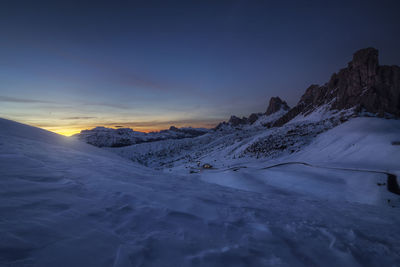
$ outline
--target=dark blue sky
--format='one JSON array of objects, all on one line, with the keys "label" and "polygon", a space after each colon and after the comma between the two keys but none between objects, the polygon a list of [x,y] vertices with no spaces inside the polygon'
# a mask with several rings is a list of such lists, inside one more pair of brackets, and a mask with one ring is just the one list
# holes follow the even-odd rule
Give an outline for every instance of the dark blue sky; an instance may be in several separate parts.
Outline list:
[{"label": "dark blue sky", "polygon": [[292,106],[311,83],[325,83],[332,73],[345,66],[357,49],[372,46],[380,49],[380,64],[400,64],[400,1],[190,1],[13,1],[0,2],[0,116],[28,123],[66,134],[97,125],[125,125],[141,130],[165,128],[170,124],[178,125],[210,126],[233,115],[247,115],[253,112],[265,111],[268,99],[272,96],[280,96]]}]

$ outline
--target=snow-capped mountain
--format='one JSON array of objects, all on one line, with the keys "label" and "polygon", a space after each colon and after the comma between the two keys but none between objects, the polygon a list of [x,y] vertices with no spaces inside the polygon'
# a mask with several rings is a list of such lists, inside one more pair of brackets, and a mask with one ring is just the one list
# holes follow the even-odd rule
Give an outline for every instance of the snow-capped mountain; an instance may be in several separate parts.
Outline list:
[{"label": "snow-capped mountain", "polygon": [[350,111],[335,112],[316,111],[305,118],[299,118],[280,127],[267,128],[263,126],[278,119],[287,111],[281,110],[269,115],[263,115],[253,124],[242,124],[234,126],[229,123],[222,123],[215,129],[204,135],[194,138],[190,138],[178,140],[166,140],[139,144],[117,148],[107,148],[109,151],[114,152],[133,161],[155,168],[186,168],[188,172],[192,169],[197,169],[197,162],[206,163],[210,161],[216,166],[221,167],[231,161],[246,158],[253,160],[256,158],[263,158],[272,159],[300,151],[309,144],[320,134],[331,129],[355,115]]},{"label": "snow-capped mountain", "polygon": [[89,130],[84,130],[73,136],[80,140],[98,147],[118,147],[127,146],[140,143],[157,141],[162,140],[171,139],[175,139],[190,138],[202,135],[208,132],[210,130],[203,128],[193,128],[189,127],[179,128],[172,126],[167,130],[162,130],[158,132],[153,132],[147,133],[135,131],[129,128],[120,128],[116,129],[103,127],[97,127],[93,129]]},{"label": "snow-capped mountain", "polygon": [[225,130],[236,128],[240,128],[247,125],[262,126],[273,122],[285,114],[290,109],[286,102],[281,100],[279,97],[271,97],[266,113],[254,113],[249,116],[249,118],[244,117],[241,119],[232,115],[228,122],[223,122],[213,129],[197,128],[186,127],[178,128],[172,126],[167,130],[162,130],[158,132],[153,132],[147,133],[135,131],[129,128],[117,128],[117,129],[102,127],[97,127],[90,130],[83,130],[78,134],[74,135],[74,137],[89,144],[99,147],[122,147],[136,144],[159,141],[163,140],[191,138],[197,137],[213,131],[214,130]]},{"label": "snow-capped mountain", "polygon": [[[198,168],[199,162],[210,163],[219,167],[229,164],[230,160],[248,158],[265,158],[271,160],[298,153],[310,144],[321,134],[347,121],[359,116],[397,117],[400,107],[396,101],[400,95],[399,66],[378,66],[378,51],[372,48],[366,48],[356,52],[347,68],[340,70],[338,74],[334,74],[329,82],[322,86],[314,85],[308,88],[295,107],[290,108],[286,102],[277,97],[272,97],[267,108],[264,113],[254,113],[247,117],[240,118],[233,116],[227,121],[210,130],[200,129],[177,129],[172,126],[170,130],[147,134],[133,131],[129,129],[116,129],[98,128],[83,132],[77,136],[82,140],[100,147],[105,146],[109,150],[135,162],[158,169],[185,169],[189,172]],[[379,98],[375,104],[375,97]]]},{"label": "snow-capped mountain", "polygon": [[[277,97],[271,98],[266,113],[254,113],[247,117],[239,118],[232,115],[228,122],[223,122],[205,135],[186,140],[153,142],[148,144],[141,144],[110,150],[139,163],[158,168],[179,168],[183,166],[188,169],[196,168],[196,163],[206,158],[218,157],[220,162],[224,162],[221,158],[226,160],[250,157],[273,159],[299,152],[321,134],[353,118],[362,116],[395,117],[400,113],[400,107],[396,101],[400,96],[400,83],[397,66],[378,66],[377,50],[370,48],[357,51],[348,67],[333,75],[330,82],[323,86],[312,86],[308,88],[296,106],[290,109],[286,102]],[[375,96],[379,96],[379,103],[375,105],[367,105],[375,100]],[[346,101],[341,98],[352,99]]]},{"label": "snow-capped mountain", "polygon": [[[85,130],[75,136],[79,139],[99,147],[123,147],[148,142],[172,139],[194,138],[210,132],[246,129],[253,127],[251,131],[256,132],[260,126],[271,127],[278,127],[290,123],[305,121],[309,123],[325,124],[328,119],[333,127],[353,116],[376,115],[381,117],[400,116],[400,66],[380,66],[378,62],[378,51],[373,48],[365,48],[354,53],[352,61],[348,63],[347,67],[333,74],[329,82],[321,86],[312,84],[305,92],[296,106],[290,108],[286,102],[277,97],[271,97],[266,113],[254,113],[248,117],[241,117],[231,116],[228,122],[222,122],[212,130],[191,128],[177,128],[172,126],[169,130],[149,133],[138,132],[128,128],[113,129],[102,127],[97,127],[91,130]],[[289,147],[289,143],[278,147]]]}]

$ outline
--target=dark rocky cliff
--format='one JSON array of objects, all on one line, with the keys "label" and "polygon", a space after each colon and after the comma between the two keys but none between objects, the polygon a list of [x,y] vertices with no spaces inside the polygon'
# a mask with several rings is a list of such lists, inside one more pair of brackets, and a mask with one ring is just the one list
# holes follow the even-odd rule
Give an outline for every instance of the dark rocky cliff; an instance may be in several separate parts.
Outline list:
[{"label": "dark rocky cliff", "polygon": [[287,110],[291,109],[290,108],[285,101],[282,100],[278,97],[271,97],[270,102],[269,100],[269,105],[265,113],[265,115],[270,115],[282,109]]},{"label": "dark rocky cliff", "polygon": [[311,85],[306,91],[296,106],[292,108],[289,112],[276,121],[272,126],[281,126],[300,114],[308,114],[317,108],[327,104],[330,105],[330,109],[343,110],[353,108],[356,113],[363,111],[377,114],[379,116],[383,116],[387,114],[400,117],[400,66],[380,66],[378,59],[378,50],[371,48],[366,48],[358,51],[354,54],[351,62],[349,62],[347,67],[332,75],[328,83],[322,86],[316,85]]}]

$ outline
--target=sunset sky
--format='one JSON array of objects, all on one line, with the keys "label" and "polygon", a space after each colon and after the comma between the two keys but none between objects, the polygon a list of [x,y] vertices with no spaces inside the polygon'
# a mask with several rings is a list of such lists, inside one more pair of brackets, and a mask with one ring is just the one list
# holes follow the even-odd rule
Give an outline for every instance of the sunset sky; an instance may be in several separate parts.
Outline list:
[{"label": "sunset sky", "polygon": [[304,1],[195,1],[0,1],[0,117],[14,120],[47,129],[61,134],[70,135],[95,126],[126,126],[143,132],[167,128],[171,125],[178,126],[211,127],[233,114],[242,116],[265,111],[269,97],[279,96],[293,106],[309,84],[326,82],[332,73],[344,67],[343,62],[349,62],[354,51],[371,45],[380,50],[380,63],[390,65],[400,62],[400,30],[399,1]]}]

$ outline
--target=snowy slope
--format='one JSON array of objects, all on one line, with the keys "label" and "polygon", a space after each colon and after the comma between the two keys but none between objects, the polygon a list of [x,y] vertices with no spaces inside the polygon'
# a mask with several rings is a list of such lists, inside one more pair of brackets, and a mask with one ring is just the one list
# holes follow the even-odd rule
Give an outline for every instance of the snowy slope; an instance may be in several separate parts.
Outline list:
[{"label": "snowy slope", "polygon": [[354,118],[328,131],[323,133],[313,140],[311,144],[297,153],[283,160],[296,160],[300,159],[307,162],[327,165],[332,166],[351,167],[396,172],[400,174],[400,146],[395,144],[400,141],[400,120],[390,119],[361,117]]},{"label": "snowy slope", "polygon": [[269,115],[265,115],[265,114],[259,117],[255,123],[252,125],[257,126],[262,126],[268,123],[275,121],[287,113],[287,109],[281,109]]},{"label": "snowy slope", "polygon": [[[190,139],[176,140],[166,140],[117,148],[106,148],[110,151],[132,160],[153,168],[190,168],[195,167],[198,161],[205,163],[211,163],[216,167],[222,167],[232,164],[231,161],[236,162],[240,159],[247,158],[252,162],[256,158],[279,158],[286,154],[301,150],[313,140],[315,136],[336,126],[341,123],[344,118],[346,119],[352,114],[345,112],[329,112],[318,110],[301,119],[299,118],[295,121],[281,127],[266,128],[263,124],[274,121],[287,111],[281,110],[268,116],[262,116],[253,124],[246,124],[233,126],[228,123],[222,124],[214,130],[202,136]],[[311,119],[316,117],[321,118],[321,120]]]},{"label": "snowy slope", "polygon": [[[400,215],[395,196],[375,184],[386,180],[384,175],[376,173],[355,174],[348,180],[348,172],[294,165],[263,169],[269,163],[253,159],[245,169],[213,169],[185,175],[153,171],[107,151],[35,128],[0,119],[0,266],[249,266],[395,266],[400,264]],[[370,139],[365,138],[365,145],[370,140],[391,140],[397,135],[398,125],[377,120],[375,127],[388,126],[380,133],[371,133]],[[316,152],[330,138],[330,132],[337,130],[343,133],[348,130],[346,124],[322,134],[307,148],[314,153],[314,161],[318,163]],[[389,156],[396,157],[397,153],[394,149]],[[348,125],[361,126],[349,120]],[[388,197],[392,199],[392,204],[385,203]],[[336,156],[339,162],[340,148]],[[349,152],[347,159],[354,158]],[[355,120],[366,127],[364,122]],[[338,145],[332,140],[332,146]]]}]

